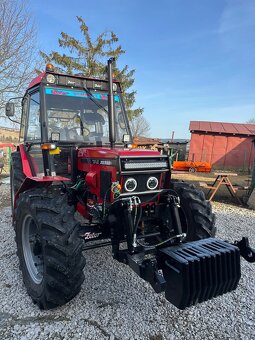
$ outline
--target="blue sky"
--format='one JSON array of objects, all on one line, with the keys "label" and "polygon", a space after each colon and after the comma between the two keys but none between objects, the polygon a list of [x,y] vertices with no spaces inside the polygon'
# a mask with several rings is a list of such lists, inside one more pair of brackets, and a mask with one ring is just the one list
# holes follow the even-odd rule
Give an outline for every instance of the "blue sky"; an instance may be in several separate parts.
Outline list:
[{"label": "blue sky", "polygon": [[255,0],[167,0],[149,1],[142,0],[102,1],[76,0],[72,2],[66,0],[44,1],[28,0],[38,31],[39,48],[47,52],[58,49],[57,41],[61,31],[79,37],[79,29],[76,19],[76,15],[82,16],[89,27],[92,36],[96,36],[106,30],[113,30],[118,36],[121,44],[126,52],[119,60],[120,67],[126,64],[131,68],[136,70],[134,89],[137,90],[136,105],[144,108],[144,115],[151,125],[150,137],[169,137],[175,130],[175,138],[189,138],[190,134],[188,129],[190,120],[202,120],[244,123],[251,118],[255,118]]}]

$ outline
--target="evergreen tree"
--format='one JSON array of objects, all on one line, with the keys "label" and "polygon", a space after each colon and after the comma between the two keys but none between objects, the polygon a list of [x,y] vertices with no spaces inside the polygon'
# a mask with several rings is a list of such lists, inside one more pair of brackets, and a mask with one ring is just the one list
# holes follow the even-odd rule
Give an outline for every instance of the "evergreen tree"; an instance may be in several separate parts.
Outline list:
[{"label": "evergreen tree", "polygon": [[[92,39],[88,27],[82,17],[78,16],[77,19],[78,20],[82,37],[81,41],[61,31],[61,37],[58,41],[60,47],[64,50],[68,50],[68,54],[55,51],[53,51],[49,54],[40,51],[42,57],[46,63],[52,62],[56,65],[60,72],[65,72],[69,74],[81,73],[87,76],[101,78],[106,76],[106,59],[113,56],[117,61],[120,56],[125,53],[121,46],[117,44],[119,40],[117,36],[114,32],[104,32],[98,35],[94,42]],[[128,116],[131,119],[138,116],[143,112],[143,108],[132,109],[135,102],[136,91],[128,91],[134,82],[134,76],[135,70],[129,70],[127,64],[122,70],[118,69],[115,65],[114,70],[114,78],[122,82],[123,96]]]}]

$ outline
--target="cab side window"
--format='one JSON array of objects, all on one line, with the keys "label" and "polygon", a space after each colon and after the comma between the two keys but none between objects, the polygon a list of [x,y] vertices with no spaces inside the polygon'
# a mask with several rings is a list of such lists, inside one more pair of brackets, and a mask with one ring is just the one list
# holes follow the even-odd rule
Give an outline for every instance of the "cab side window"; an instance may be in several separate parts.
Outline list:
[{"label": "cab side window", "polygon": [[40,99],[39,92],[36,92],[31,95],[30,100],[28,116],[27,134],[26,139],[29,140],[39,140],[41,139],[41,135],[40,118]]}]

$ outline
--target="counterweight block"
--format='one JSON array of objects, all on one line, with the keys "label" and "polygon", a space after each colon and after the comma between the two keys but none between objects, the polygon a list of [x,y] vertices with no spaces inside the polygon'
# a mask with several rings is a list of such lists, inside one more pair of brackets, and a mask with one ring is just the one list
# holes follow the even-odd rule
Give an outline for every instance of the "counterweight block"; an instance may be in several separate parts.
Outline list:
[{"label": "counterweight block", "polygon": [[240,264],[240,255],[238,247],[218,239],[210,238],[166,248],[159,250],[159,262],[163,272],[166,283],[166,289],[165,293],[166,299],[180,309],[184,309],[197,303],[205,301],[236,289],[238,283],[241,275]]}]

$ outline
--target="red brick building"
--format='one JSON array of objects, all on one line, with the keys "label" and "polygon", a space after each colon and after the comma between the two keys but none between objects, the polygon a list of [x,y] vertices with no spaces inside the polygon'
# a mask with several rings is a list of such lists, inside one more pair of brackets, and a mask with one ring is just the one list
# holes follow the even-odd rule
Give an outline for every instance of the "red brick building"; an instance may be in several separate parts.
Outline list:
[{"label": "red brick building", "polygon": [[211,163],[214,168],[223,169],[242,169],[247,170],[253,168],[255,153],[252,141],[255,136],[255,124],[221,123],[223,122],[190,121],[190,125],[191,139],[188,160],[199,161],[207,161]]}]

